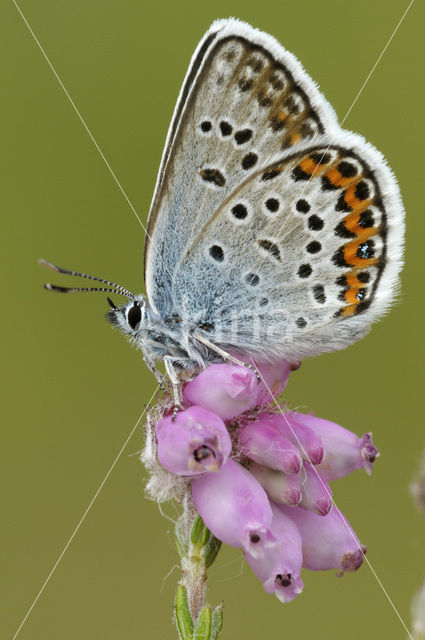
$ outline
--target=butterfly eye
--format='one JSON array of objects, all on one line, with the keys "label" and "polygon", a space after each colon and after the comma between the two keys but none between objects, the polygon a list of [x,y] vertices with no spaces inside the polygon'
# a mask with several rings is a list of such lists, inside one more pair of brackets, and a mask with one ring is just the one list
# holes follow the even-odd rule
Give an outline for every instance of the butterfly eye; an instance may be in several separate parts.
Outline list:
[{"label": "butterfly eye", "polygon": [[141,310],[140,306],[136,303],[134,303],[134,304],[129,310],[127,314],[127,319],[128,323],[133,330],[135,330],[138,324],[140,323],[141,319]]}]

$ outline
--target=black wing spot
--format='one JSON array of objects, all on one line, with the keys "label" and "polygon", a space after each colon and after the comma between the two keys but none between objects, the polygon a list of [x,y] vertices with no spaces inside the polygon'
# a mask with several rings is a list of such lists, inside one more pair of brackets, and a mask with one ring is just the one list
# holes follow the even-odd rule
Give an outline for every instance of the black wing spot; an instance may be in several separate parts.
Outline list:
[{"label": "black wing spot", "polygon": [[281,257],[280,255],[280,251],[277,245],[274,243],[270,241],[265,239],[262,239],[258,241],[259,246],[268,252],[268,253],[279,261],[280,261]]},{"label": "black wing spot", "polygon": [[335,228],[334,230],[335,234],[341,237],[350,239],[356,236],[357,235],[353,232],[349,231],[346,227],[345,222],[343,219]]},{"label": "black wing spot", "polygon": [[258,275],[254,273],[250,273],[245,276],[245,281],[251,286],[257,286],[259,283],[260,279]]},{"label": "black wing spot", "polygon": [[234,136],[235,140],[238,145],[241,145],[247,142],[252,138],[253,132],[251,129],[246,129],[238,131],[237,131]]},{"label": "black wing spot", "polygon": [[370,190],[368,184],[364,181],[360,181],[357,185],[355,189],[355,194],[356,198],[362,201],[367,199],[368,198],[370,194]]},{"label": "black wing spot", "polygon": [[296,204],[296,210],[302,213],[307,213],[310,209],[311,208],[309,203],[304,199],[299,199]]},{"label": "black wing spot", "polygon": [[245,155],[241,162],[243,170],[247,170],[251,168],[257,163],[258,159],[258,158],[257,154],[251,152]]},{"label": "black wing spot", "polygon": [[225,137],[230,136],[233,130],[232,126],[227,122],[225,121],[221,121],[219,125],[222,136]]},{"label": "black wing spot", "polygon": [[338,164],[337,169],[342,176],[346,178],[350,178],[355,176],[356,175],[358,171],[356,166],[346,161],[342,161]]},{"label": "black wing spot", "polygon": [[266,200],[265,205],[268,210],[273,213],[275,213],[279,208],[279,201],[275,198],[270,198]]},{"label": "black wing spot", "polygon": [[200,172],[202,179],[207,182],[212,183],[219,187],[223,187],[226,183],[226,180],[222,173],[217,169],[202,169]]},{"label": "black wing spot", "polygon": [[299,317],[296,321],[296,326],[299,328],[305,328],[306,324],[307,326],[307,322],[303,317]]},{"label": "black wing spot", "polygon": [[201,130],[205,133],[211,131],[212,127],[212,123],[209,121],[203,121],[200,126]]},{"label": "black wing spot", "polygon": [[363,272],[358,273],[357,277],[359,281],[365,284],[369,282],[370,280],[370,273],[366,271],[361,271]]},{"label": "black wing spot", "polygon": [[240,203],[238,203],[231,209],[233,216],[238,219],[241,220],[246,218],[248,214],[248,211],[246,206]]},{"label": "black wing spot", "polygon": [[301,169],[301,168],[298,164],[293,170],[291,176],[292,174],[292,179],[295,181],[300,181],[309,180],[311,176],[307,173]]},{"label": "black wing spot", "polygon": [[214,245],[210,247],[209,252],[211,257],[217,262],[223,262],[224,258],[224,253],[223,248],[217,245]]},{"label": "black wing spot", "polygon": [[326,302],[326,297],[325,293],[324,286],[320,284],[318,284],[313,287],[313,294],[315,299],[318,303],[323,304]]},{"label": "black wing spot", "polygon": [[274,179],[280,175],[281,171],[280,169],[276,168],[267,171],[263,174],[261,180],[264,181],[269,181]]},{"label": "black wing spot", "polygon": [[314,163],[318,165],[324,165],[328,164],[331,160],[331,156],[329,153],[323,152],[317,151],[319,152],[314,152],[309,155],[311,156],[309,156]]},{"label": "black wing spot", "polygon": [[324,221],[318,216],[314,214],[309,217],[308,222],[308,228],[314,231],[318,231],[322,229],[324,225]]},{"label": "black wing spot", "polygon": [[375,244],[373,240],[369,240],[365,242],[361,244],[360,244],[356,252],[356,256],[363,259],[369,259],[374,257],[375,251]]},{"label": "black wing spot", "polygon": [[369,209],[361,213],[358,224],[363,228],[370,228],[374,226],[374,220],[372,212]]},{"label": "black wing spot", "polygon": [[339,197],[336,205],[335,208],[336,211],[346,212],[348,213],[352,211],[352,207],[348,205],[345,199],[345,196],[346,192],[344,191]]},{"label": "black wing spot", "polygon": [[349,267],[350,265],[346,263],[344,253],[344,247],[340,247],[334,254],[332,258],[332,260],[337,266],[342,267]]},{"label": "black wing spot", "polygon": [[259,301],[259,305],[263,307],[268,305],[269,301],[267,298],[263,298]]},{"label": "black wing spot", "polygon": [[309,243],[306,248],[307,252],[314,254],[320,252],[320,251],[322,247],[320,242],[316,241],[313,241]]},{"label": "black wing spot", "polygon": [[327,176],[322,176],[321,179],[321,186],[322,190],[327,191],[336,190],[340,187],[334,185],[329,179]]},{"label": "black wing spot", "polygon": [[303,264],[299,267],[298,271],[298,275],[302,278],[306,278],[310,276],[312,272],[312,268],[310,264]]}]

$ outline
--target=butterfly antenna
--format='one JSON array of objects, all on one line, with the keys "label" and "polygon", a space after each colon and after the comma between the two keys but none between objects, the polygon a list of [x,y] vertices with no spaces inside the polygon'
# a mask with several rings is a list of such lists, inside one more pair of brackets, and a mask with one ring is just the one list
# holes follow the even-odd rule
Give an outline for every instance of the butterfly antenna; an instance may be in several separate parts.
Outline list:
[{"label": "butterfly antenna", "polygon": [[102,292],[113,292],[126,297],[135,301],[136,296],[126,288],[105,279],[87,274],[65,269],[51,263],[43,259],[39,259],[38,263],[54,272],[74,276],[80,277],[104,283],[114,288],[98,287],[65,287],[54,285],[48,283],[44,284],[46,289],[62,293],[85,292],[99,291]]}]

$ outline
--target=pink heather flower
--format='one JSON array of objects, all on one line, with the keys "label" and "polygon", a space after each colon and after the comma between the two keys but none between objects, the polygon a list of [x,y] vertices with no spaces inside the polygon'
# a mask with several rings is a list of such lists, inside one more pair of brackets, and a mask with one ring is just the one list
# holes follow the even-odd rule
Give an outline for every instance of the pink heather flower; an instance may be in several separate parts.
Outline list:
[{"label": "pink heather flower", "polygon": [[303,419],[305,415],[294,412],[287,412],[283,414],[271,415],[262,416],[264,419],[275,425],[283,436],[293,442],[298,448],[304,460],[314,465],[318,465],[322,462],[324,455],[324,448],[320,437],[307,425]]},{"label": "pink heather flower", "polygon": [[165,468],[175,474],[191,476],[207,472],[216,471],[226,462],[231,451],[231,441],[224,423],[217,415],[198,406],[193,406],[186,410],[178,412],[174,422],[171,415],[159,420],[156,427],[156,434],[158,449],[158,460]]},{"label": "pink heather flower", "polygon": [[325,453],[324,458],[318,468],[322,477],[329,481],[341,478],[359,468],[364,468],[370,476],[372,469],[372,465],[379,453],[372,443],[372,433],[365,433],[361,438],[354,433],[335,423],[310,415],[296,414],[298,422],[313,430],[320,438],[323,444]]},{"label": "pink heather flower", "polygon": [[301,535],[293,520],[272,504],[273,518],[271,524],[271,531],[277,541],[273,548],[267,548],[262,559],[252,558],[248,553],[246,556],[247,560],[254,572],[261,581],[266,592],[275,594],[280,601],[285,603],[294,599],[303,590],[303,583],[300,577],[300,573],[302,562],[302,540]]},{"label": "pink heather flower", "polygon": [[251,473],[232,459],[228,459],[218,473],[207,473],[192,479],[192,494],[196,509],[206,525],[218,539],[234,547],[241,548],[252,557],[258,558],[264,555],[265,549],[274,544],[274,538],[270,531],[272,513],[269,501],[264,490]]},{"label": "pink heather flower", "polygon": [[300,503],[302,495],[301,490],[300,477],[293,474],[288,474],[253,463],[249,469],[267,493],[270,499],[277,503],[283,503],[294,507]]},{"label": "pink heather flower", "polygon": [[238,438],[242,453],[259,464],[266,466],[272,469],[280,470],[287,473],[298,474],[302,465],[302,460],[298,448],[289,440],[283,436],[275,426],[268,421],[260,420],[246,424],[238,431]]},{"label": "pink heather flower", "polygon": [[212,364],[184,386],[183,395],[184,401],[188,404],[195,404],[214,412],[222,418],[227,419],[233,418],[256,406],[258,395],[258,382],[254,371],[247,367],[222,364]]},{"label": "pink heather flower", "polygon": [[281,393],[285,388],[287,384],[291,370],[291,366],[287,361],[283,361],[278,364],[274,363],[257,364],[256,365],[260,374],[261,380],[258,386],[257,404],[261,406],[271,403],[273,401],[273,397]]},{"label": "pink heather flower", "polygon": [[291,508],[280,505],[281,511],[295,522],[302,536],[303,560],[303,567],[312,570],[319,570],[338,569],[338,575],[342,576],[344,572],[357,570],[362,564],[367,547],[362,546],[344,515],[334,506],[331,512],[326,517],[321,517],[310,511],[304,510],[298,507]]},{"label": "pink heather flower", "polygon": [[312,467],[309,463],[304,462],[303,470],[300,475],[301,477],[301,491],[302,497],[299,506],[305,509],[310,510],[321,516],[327,515],[332,510],[332,492],[328,484],[319,474],[316,468]]}]

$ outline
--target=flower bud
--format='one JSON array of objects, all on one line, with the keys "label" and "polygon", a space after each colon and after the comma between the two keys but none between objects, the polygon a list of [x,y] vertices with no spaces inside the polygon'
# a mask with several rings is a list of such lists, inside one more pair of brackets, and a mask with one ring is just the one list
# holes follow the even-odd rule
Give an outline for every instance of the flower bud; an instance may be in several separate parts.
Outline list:
[{"label": "flower bud", "polygon": [[280,433],[294,443],[298,448],[304,460],[314,465],[318,465],[322,462],[324,455],[324,448],[321,439],[304,421],[305,415],[295,412],[285,412],[287,413],[270,416],[266,418],[279,429]]},{"label": "flower bud", "polygon": [[315,432],[320,438],[323,444],[325,456],[318,468],[322,477],[329,481],[341,478],[359,468],[364,468],[370,476],[372,469],[372,465],[379,453],[372,443],[372,433],[365,433],[361,438],[354,433],[335,423],[310,415],[297,414],[297,419]]},{"label": "flower bud", "polygon": [[269,529],[272,517],[272,513],[269,501],[264,490],[251,473],[232,459],[228,459],[218,473],[207,473],[192,479],[192,493],[196,509],[207,527],[218,539],[231,546],[243,549],[253,557],[261,557],[267,547],[274,544],[274,538],[270,533]]},{"label": "flower bud", "polygon": [[266,592],[275,594],[280,601],[285,603],[294,599],[303,590],[303,583],[300,577],[300,573],[302,562],[302,537],[293,520],[276,507],[272,505],[273,518],[271,524],[271,531],[276,539],[275,547],[267,549],[261,559],[252,558],[248,553],[246,556],[247,560],[254,572],[261,581]]},{"label": "flower bud", "polygon": [[259,419],[259,421],[248,423],[239,430],[238,435],[242,453],[259,464],[266,466],[272,469],[280,470],[287,473],[298,474],[301,468],[302,464],[301,456],[296,446],[286,438],[282,436],[277,428],[268,421]]},{"label": "flower bud", "polygon": [[292,474],[287,474],[280,471],[273,470],[263,466],[253,463],[250,467],[250,471],[258,481],[267,493],[271,500],[278,503],[283,503],[291,506],[295,506],[299,504],[302,496],[299,476]]},{"label": "flower bud", "polygon": [[258,382],[254,371],[248,367],[223,364],[212,364],[184,386],[183,394],[184,400],[187,404],[195,404],[215,413],[224,419],[233,418],[256,406],[258,395]]},{"label": "flower bud", "polygon": [[282,505],[280,509],[295,522],[302,536],[303,566],[311,570],[318,570],[339,569],[337,576],[342,576],[344,572],[357,570],[362,564],[367,549],[362,545],[343,514],[334,506],[332,510],[328,515],[321,517],[312,512],[297,507],[293,508],[286,507]]},{"label": "flower bud", "polygon": [[317,468],[313,468],[309,463],[305,462],[300,476],[301,486],[301,499],[299,506],[305,509],[310,510],[321,516],[325,516],[331,511],[333,503],[332,500],[332,492],[327,482],[317,473]]},{"label": "flower bud", "polygon": [[165,468],[175,474],[191,476],[211,471],[218,471],[226,461],[231,451],[231,441],[224,423],[217,415],[198,406],[193,406],[186,410],[177,413],[174,422],[171,415],[159,420],[156,427],[156,434],[158,449],[158,460]]}]

